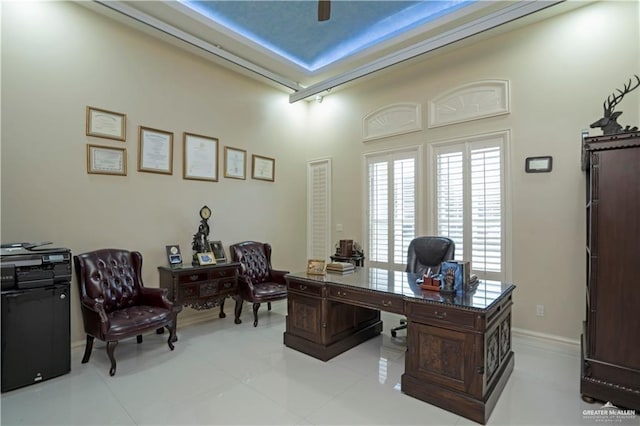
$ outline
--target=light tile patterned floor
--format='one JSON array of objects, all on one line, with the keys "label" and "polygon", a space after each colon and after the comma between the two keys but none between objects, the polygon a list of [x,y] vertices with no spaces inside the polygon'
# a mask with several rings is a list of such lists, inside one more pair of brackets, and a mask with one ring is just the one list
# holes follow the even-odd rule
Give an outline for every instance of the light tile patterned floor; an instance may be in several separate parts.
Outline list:
[{"label": "light tile patterned floor", "polygon": [[[108,376],[109,365],[103,342],[96,342],[89,364],[81,364],[82,348],[72,350],[72,373],[42,383],[2,394],[1,403],[1,422],[3,426],[24,425],[472,425],[476,423],[403,394],[399,384],[404,367],[404,347],[403,332],[397,340],[390,337],[389,328],[396,326],[400,317],[383,313],[384,333],[325,363],[285,347],[282,343],[287,303],[274,303],[272,312],[261,308],[259,327],[252,327],[251,309],[244,307],[243,324],[235,325],[231,314],[226,318],[179,328],[175,352],[168,351],[164,336],[148,334],[140,346],[132,339],[121,342],[116,349],[118,367],[116,377]],[[581,400],[579,392],[579,354],[577,346],[554,344],[514,337],[515,369],[489,420],[489,425],[602,425],[602,421],[583,415],[583,410],[598,409],[602,404],[587,404]],[[640,425],[639,415],[611,423]]]}]

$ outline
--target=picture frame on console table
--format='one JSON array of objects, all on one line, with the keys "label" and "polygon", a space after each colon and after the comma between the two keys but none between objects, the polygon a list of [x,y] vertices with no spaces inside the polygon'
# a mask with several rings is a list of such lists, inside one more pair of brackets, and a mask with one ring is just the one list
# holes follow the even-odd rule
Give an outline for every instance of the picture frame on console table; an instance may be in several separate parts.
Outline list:
[{"label": "picture frame on console table", "polygon": [[183,137],[183,179],[211,181],[218,182],[218,139],[216,138],[184,132]]},{"label": "picture frame on console table", "polygon": [[180,248],[176,243],[171,245],[167,245],[166,248],[167,259],[170,267],[174,268],[182,266],[182,258]]},{"label": "picture frame on console table", "polygon": [[96,174],[115,175],[126,176],[127,172],[127,155],[126,148],[114,148],[112,147],[87,144],[87,172],[90,174]]},{"label": "picture frame on console table", "polygon": [[201,253],[197,253],[198,264],[202,266],[203,265],[214,265],[216,264],[216,260],[214,254],[211,252],[205,252]]},{"label": "picture frame on console table", "polygon": [[138,166],[138,171],[165,174],[171,175],[173,171],[173,133],[162,130],[139,126]]},{"label": "picture frame on console table", "polygon": [[91,136],[116,140],[122,141],[126,141],[126,116],[125,114],[87,106],[86,109],[86,135]]},{"label": "picture frame on console table", "polygon": [[254,154],[252,157],[252,179],[274,182],[275,178],[275,159]]},{"label": "picture frame on console table", "polygon": [[225,263],[227,262],[227,258],[225,252],[224,247],[221,241],[212,241],[210,244],[212,250],[216,261],[216,263]]}]

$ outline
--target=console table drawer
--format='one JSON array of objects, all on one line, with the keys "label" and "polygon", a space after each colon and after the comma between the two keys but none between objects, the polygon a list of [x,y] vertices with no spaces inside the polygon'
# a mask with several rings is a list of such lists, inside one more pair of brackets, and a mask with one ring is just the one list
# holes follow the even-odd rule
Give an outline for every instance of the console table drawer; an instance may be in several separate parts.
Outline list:
[{"label": "console table drawer", "polygon": [[384,294],[380,292],[376,293],[355,289],[347,289],[343,287],[337,288],[329,286],[329,298],[336,301],[344,301],[356,305],[400,314],[404,314],[404,302],[401,296]]},{"label": "console table drawer", "polygon": [[180,299],[219,296],[228,294],[232,294],[236,292],[236,282],[233,280],[226,279],[228,280],[218,280],[194,283],[180,286],[178,292],[179,290]]},{"label": "console table drawer", "polygon": [[179,283],[183,284],[184,283],[188,284],[189,283],[193,283],[201,281],[208,281],[208,273],[205,269],[204,271],[195,271],[188,274],[179,274],[178,279]]},{"label": "console table drawer", "polygon": [[237,273],[237,269],[228,268],[224,268],[226,269],[220,269],[210,270],[209,273],[209,278],[212,279],[228,278],[235,277]]},{"label": "console table drawer", "polygon": [[444,325],[451,325],[459,328],[476,329],[476,313],[469,311],[465,311],[458,309],[452,309],[440,305],[430,304],[411,304],[406,315],[412,321],[419,322],[432,323],[437,322]]},{"label": "console table drawer", "polygon": [[185,299],[198,298],[199,296],[199,284],[191,284],[189,285],[183,285],[178,288],[178,292],[179,294],[177,300],[181,301]]},{"label": "console table drawer", "polygon": [[219,294],[236,293],[237,291],[237,282],[234,277],[233,279],[229,279],[219,280],[217,286]]}]

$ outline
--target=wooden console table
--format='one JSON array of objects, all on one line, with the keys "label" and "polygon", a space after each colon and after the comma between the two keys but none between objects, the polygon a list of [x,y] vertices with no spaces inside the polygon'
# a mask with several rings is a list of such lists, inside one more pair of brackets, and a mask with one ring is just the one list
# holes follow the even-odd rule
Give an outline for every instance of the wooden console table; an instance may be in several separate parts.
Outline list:
[{"label": "wooden console table", "polygon": [[219,318],[225,318],[224,307],[225,298],[230,296],[234,298],[236,302],[235,310],[236,314],[235,323],[239,324],[239,311],[242,305],[242,300],[239,295],[237,282],[240,269],[240,263],[226,263],[217,265],[195,266],[185,266],[174,268],[163,266],[158,267],[160,278],[160,287],[168,289],[168,297],[173,303],[191,307],[197,310],[210,309],[219,305],[220,309]]},{"label": "wooden console table", "polygon": [[511,345],[511,310],[514,285],[480,280],[477,290],[465,295],[445,296],[437,292],[422,290],[415,282],[420,275],[372,268],[359,268],[353,274],[344,275],[328,273],[325,277],[297,273],[287,275],[288,307],[284,345],[325,361],[381,333],[380,310],[401,314],[408,318],[407,350],[405,356],[405,370],[401,380],[401,388],[404,393],[433,404],[482,424],[486,423],[514,367],[514,356]]}]

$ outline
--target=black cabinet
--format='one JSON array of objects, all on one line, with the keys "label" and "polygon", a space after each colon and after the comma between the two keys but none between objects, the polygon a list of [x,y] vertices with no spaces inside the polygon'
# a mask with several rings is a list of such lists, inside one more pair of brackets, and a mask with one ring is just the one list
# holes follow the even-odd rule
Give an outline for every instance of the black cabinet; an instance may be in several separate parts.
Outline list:
[{"label": "black cabinet", "polygon": [[640,259],[640,133],[626,133],[616,135],[586,138],[584,142],[583,168],[587,175],[587,227],[586,246],[587,268],[586,315],[581,342],[582,346],[581,394],[586,401],[600,400],[631,409],[640,409],[640,286],[638,282],[638,263]]},{"label": "black cabinet", "polygon": [[70,294],[69,283],[31,289],[18,289],[1,292],[1,301],[2,320],[1,327],[2,367],[1,390],[4,392],[32,384],[68,373],[70,369],[70,313],[69,306]]}]

